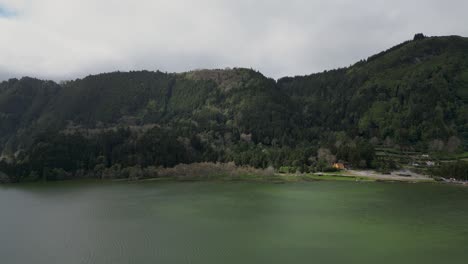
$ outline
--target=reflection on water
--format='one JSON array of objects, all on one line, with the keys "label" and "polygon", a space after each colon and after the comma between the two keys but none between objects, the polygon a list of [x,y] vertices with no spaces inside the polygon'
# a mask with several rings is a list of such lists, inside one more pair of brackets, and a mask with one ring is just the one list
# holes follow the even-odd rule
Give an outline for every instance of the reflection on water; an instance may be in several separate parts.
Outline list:
[{"label": "reflection on water", "polygon": [[374,263],[463,263],[468,257],[466,247],[468,240],[468,188],[436,185],[386,184],[329,182],[278,185],[242,183],[89,183],[69,182],[63,183],[0,187],[0,255],[3,263],[211,263]]}]

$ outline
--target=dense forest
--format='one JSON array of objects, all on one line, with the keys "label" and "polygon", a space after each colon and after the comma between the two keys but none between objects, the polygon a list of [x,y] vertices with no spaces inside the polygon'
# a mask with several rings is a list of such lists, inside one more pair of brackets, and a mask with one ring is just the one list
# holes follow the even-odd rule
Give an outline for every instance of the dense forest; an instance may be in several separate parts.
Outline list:
[{"label": "dense forest", "polygon": [[[377,147],[451,155],[468,151],[468,39],[456,36],[444,37],[426,37],[418,34],[414,39],[401,44],[349,67],[305,76],[287,77],[275,81],[251,69],[198,70],[185,73],[169,73],[144,71],[106,73],[60,83],[29,78],[13,79],[0,83],[0,178],[10,181],[37,180],[53,180],[78,177],[103,177],[106,171],[130,168],[172,167],[180,163],[211,162],[233,162],[258,168],[291,168],[303,172],[327,170],[335,162],[339,161],[355,168],[383,168],[395,166],[375,156]],[[468,170],[466,162],[460,161],[453,176],[463,178]],[[451,170],[446,165],[436,171]]]}]

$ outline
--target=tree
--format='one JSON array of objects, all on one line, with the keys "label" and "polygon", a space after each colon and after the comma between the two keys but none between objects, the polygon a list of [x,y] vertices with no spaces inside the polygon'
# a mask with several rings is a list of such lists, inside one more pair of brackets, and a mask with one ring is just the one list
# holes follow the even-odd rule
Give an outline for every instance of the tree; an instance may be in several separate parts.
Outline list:
[{"label": "tree", "polygon": [[417,33],[416,35],[415,33],[414,40],[414,41],[421,40],[425,39],[427,37],[422,33]]}]

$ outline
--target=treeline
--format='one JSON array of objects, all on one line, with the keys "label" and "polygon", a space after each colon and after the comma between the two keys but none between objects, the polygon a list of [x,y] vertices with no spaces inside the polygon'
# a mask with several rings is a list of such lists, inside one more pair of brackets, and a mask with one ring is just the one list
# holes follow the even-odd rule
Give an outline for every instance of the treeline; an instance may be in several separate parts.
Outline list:
[{"label": "treeline", "polygon": [[[305,145],[293,147],[285,146],[268,146],[261,143],[256,144],[250,138],[229,136],[229,143],[225,143],[221,138],[207,138],[202,132],[186,138],[180,131],[184,128],[164,128],[156,126],[146,131],[133,131],[129,128],[112,129],[95,135],[85,135],[81,133],[68,134],[62,133],[46,133],[39,136],[28,150],[18,154],[15,160],[8,162],[4,161],[0,162],[0,170],[10,176],[10,181],[56,180],[91,177],[96,178],[103,178],[122,177],[118,175],[131,175],[132,168],[146,169],[151,168],[170,168],[180,164],[187,164],[204,162],[221,163],[227,163],[232,162],[238,166],[245,166],[264,169],[269,167],[277,170],[284,166],[294,168],[294,172],[315,172],[330,169],[332,164],[340,160],[349,161],[349,165],[358,168],[368,168],[375,166],[373,146],[364,139],[356,139],[326,148],[318,148],[313,145]],[[217,146],[215,142],[221,142]]]}]

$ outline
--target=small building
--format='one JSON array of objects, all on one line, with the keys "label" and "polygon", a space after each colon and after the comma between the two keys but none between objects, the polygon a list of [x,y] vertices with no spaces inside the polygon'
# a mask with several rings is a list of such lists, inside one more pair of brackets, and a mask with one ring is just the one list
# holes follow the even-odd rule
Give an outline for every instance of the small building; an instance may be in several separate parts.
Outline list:
[{"label": "small building", "polygon": [[334,163],[332,167],[338,170],[343,170],[345,169],[345,165],[342,163]]}]

